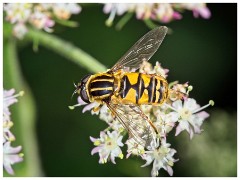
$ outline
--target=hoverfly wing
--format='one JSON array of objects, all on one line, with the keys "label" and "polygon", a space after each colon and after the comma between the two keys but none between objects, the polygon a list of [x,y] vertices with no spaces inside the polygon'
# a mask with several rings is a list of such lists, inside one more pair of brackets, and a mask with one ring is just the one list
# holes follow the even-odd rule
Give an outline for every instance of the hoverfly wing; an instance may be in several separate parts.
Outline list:
[{"label": "hoverfly wing", "polygon": [[123,57],[121,57],[119,61],[108,71],[113,72],[114,72],[120,69],[122,69],[126,71],[135,70],[139,69],[140,66],[144,60],[147,61],[150,59],[157,50],[161,44],[167,32],[168,28],[165,26],[160,26],[150,31],[141,38],[125,53]]},{"label": "hoverfly wing", "polygon": [[139,106],[135,105],[125,105],[118,103],[120,104],[112,104],[111,101],[110,102],[106,102],[107,105],[115,117],[113,118],[117,119],[128,132],[129,134],[129,138],[133,138],[136,142],[137,143],[147,148],[151,146],[152,144],[156,142],[156,139],[157,133],[156,129],[152,123],[148,118],[142,111]]}]

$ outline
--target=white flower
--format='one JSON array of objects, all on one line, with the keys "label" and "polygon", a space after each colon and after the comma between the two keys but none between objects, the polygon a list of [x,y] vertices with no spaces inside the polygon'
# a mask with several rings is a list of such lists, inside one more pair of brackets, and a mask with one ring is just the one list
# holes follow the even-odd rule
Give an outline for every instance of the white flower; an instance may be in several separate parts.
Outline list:
[{"label": "white flower", "polygon": [[10,121],[10,116],[11,114],[9,110],[9,106],[17,102],[18,100],[15,98],[18,97],[14,95],[15,91],[14,89],[9,89],[11,90],[4,90],[3,93],[3,119],[4,123],[6,121]]},{"label": "white flower", "polygon": [[179,3],[181,4],[176,4],[178,7],[193,11],[193,14],[195,18],[199,17],[200,16],[206,19],[210,18],[211,14],[210,10],[207,7],[205,3]]},{"label": "white flower", "polygon": [[9,106],[17,102],[18,101],[16,98],[16,97],[21,96],[25,93],[22,91],[18,94],[14,94],[15,92],[14,88],[9,90],[3,90],[3,165],[6,171],[10,174],[14,174],[13,170],[11,166],[12,165],[23,160],[22,158],[22,154],[16,154],[19,153],[21,150],[21,146],[15,147],[16,148],[11,147],[10,143],[15,140],[15,137],[10,130],[10,129],[13,125],[13,122],[12,122],[10,117],[11,113],[9,109]]},{"label": "white flower", "polygon": [[11,24],[18,23],[22,23],[27,21],[31,13],[32,4],[30,3],[7,3],[9,4],[4,4],[4,10],[6,13],[6,20],[10,22]]},{"label": "white flower", "polygon": [[48,11],[52,9],[54,5],[54,3],[39,3],[39,4],[34,6],[34,10],[43,11]]},{"label": "white flower", "polygon": [[52,32],[54,30],[50,29],[50,28],[54,26],[55,22],[52,20],[50,18],[47,14],[39,11],[34,11],[36,12],[32,13],[29,19],[29,22],[35,27],[39,29],[43,29],[48,32]]},{"label": "white flower", "polygon": [[171,5],[172,4],[166,3],[161,3],[154,11],[156,14],[156,19],[158,19],[165,23],[169,22],[173,19],[174,11]]},{"label": "white flower", "polygon": [[150,18],[152,14],[152,10],[154,7],[154,3],[138,3],[140,4],[135,4],[136,18],[139,19],[148,19]]},{"label": "white flower", "polygon": [[164,69],[158,61],[157,61],[155,66],[153,68],[151,64],[152,63],[150,63],[147,61],[143,61],[142,65],[140,67],[139,71],[140,73],[155,74],[160,75],[165,78],[167,77],[167,73],[170,71],[168,69]]},{"label": "white flower", "polygon": [[101,163],[102,164],[107,162],[108,158],[110,158],[111,162],[115,164],[115,157],[123,158],[122,150],[119,148],[123,146],[122,140],[123,136],[122,136],[116,131],[111,132],[107,131],[107,135],[104,131],[100,132],[100,138],[95,139],[97,138],[90,137],[90,139],[94,144],[96,147],[92,150],[91,154],[99,153],[99,158],[100,156],[99,163]]},{"label": "white flower", "polygon": [[74,3],[56,3],[58,4],[53,4],[53,12],[59,19],[63,19],[65,20],[70,18],[72,14],[77,14],[81,12],[81,8],[78,4]]},{"label": "white flower", "polygon": [[108,124],[112,122],[113,120],[112,112],[110,110],[105,103],[100,109],[99,114],[99,118],[103,120],[108,123]]},{"label": "white flower", "polygon": [[141,105],[140,107],[144,114],[148,116],[149,119],[151,119],[151,114],[153,107],[152,105]]},{"label": "white flower", "polygon": [[23,39],[23,38],[28,31],[27,28],[24,23],[20,23],[20,22],[16,24],[13,28],[13,35],[19,39]]},{"label": "white flower", "polygon": [[155,67],[154,65],[154,70],[156,74],[160,75],[165,78],[169,75],[167,73],[170,71],[168,69],[164,69],[158,61],[157,60]]},{"label": "white flower", "polygon": [[173,112],[167,113],[163,112],[160,110],[156,112],[155,113],[156,118],[157,116],[157,121],[154,122],[154,124],[156,127],[160,135],[160,137],[165,138],[166,138],[167,134],[172,130],[178,120],[178,116],[177,114]]},{"label": "white flower", "polygon": [[125,131],[125,129],[122,125],[118,120],[114,119],[114,121],[113,119],[111,123],[109,123],[109,127],[110,127],[114,130],[120,132],[118,133],[123,133],[121,132]]},{"label": "white flower", "polygon": [[142,156],[145,152],[144,147],[138,143],[136,143],[136,141],[132,138],[131,138],[127,140],[125,144],[127,144],[128,147],[127,152],[126,158],[127,158],[131,155],[133,155]]},{"label": "white flower", "polygon": [[74,3],[62,3],[58,4],[54,3],[7,3],[9,4],[4,4],[4,11],[6,12],[6,16],[5,19],[12,24],[13,24],[13,35],[21,40],[27,32],[27,26],[30,24],[34,27],[38,29],[42,29],[50,33],[54,30],[50,29],[55,25],[55,19],[66,20],[70,18],[72,14],[77,14],[81,12],[81,8],[78,4]]},{"label": "white flower", "polygon": [[128,9],[130,9],[131,4],[123,4],[121,3],[117,4],[119,3],[114,4],[109,3],[105,4],[105,5],[103,9],[103,11],[105,14],[110,13],[110,15],[108,19],[106,20],[106,24],[107,26],[111,26],[116,14],[119,15],[121,15],[128,11]]},{"label": "white flower", "polygon": [[105,5],[103,9],[103,12],[107,14],[109,13],[113,13],[113,12],[117,14],[117,15],[121,15],[128,11],[128,9],[132,8],[131,7],[131,4],[118,3],[114,4],[110,3],[109,3],[105,4]]},{"label": "white flower", "polygon": [[94,112],[93,109],[97,107],[99,107],[100,104],[99,103],[95,101],[91,103],[87,103],[82,100],[80,96],[79,95],[77,100],[78,102],[79,103],[72,106],[69,106],[70,109],[74,109],[76,107],[85,105],[85,106],[82,111],[84,114],[86,111],[90,111],[91,109],[91,114],[94,115],[92,114],[97,114],[98,116],[99,112],[100,109],[97,110],[99,111]]},{"label": "white flower", "polygon": [[5,144],[4,142],[3,149],[3,166],[8,173],[12,175],[14,174],[14,172],[11,166],[12,165],[16,163],[21,162],[23,159],[23,155],[21,152],[19,155],[19,151],[20,152],[22,148],[21,146],[15,147],[11,147],[10,142],[6,142]]},{"label": "white flower", "polygon": [[10,141],[10,142],[15,140],[15,136],[13,134],[10,130],[10,129],[13,125],[13,122],[11,121],[4,121],[3,124],[3,143],[6,143],[4,142]]},{"label": "white flower", "polygon": [[172,165],[173,167],[174,162],[178,161],[172,157],[176,152],[176,150],[174,149],[169,148],[170,146],[170,144],[165,142],[166,141],[162,140],[161,145],[161,146],[149,151],[146,151],[143,157],[144,160],[146,160],[146,163],[141,167],[144,167],[150,165],[153,161],[153,167],[151,172],[151,176],[156,177],[154,176],[158,176],[158,171],[162,168],[168,172],[171,177],[173,174]]},{"label": "white flower", "polygon": [[203,109],[211,105],[211,101],[206,105],[200,108],[200,107],[193,98],[188,98],[182,103],[181,99],[174,102],[173,103],[171,109],[173,109],[175,114],[178,115],[179,119],[178,121],[179,123],[176,129],[176,136],[185,129],[189,133],[191,140],[194,134],[194,133],[199,134],[200,134],[202,130],[200,128],[203,122],[209,115],[209,114],[204,111],[200,112]]},{"label": "white flower", "polygon": [[142,20],[152,20],[159,21],[165,23],[167,23],[173,20],[178,20],[182,18],[181,14],[179,13],[186,9],[192,11],[193,11],[194,17],[202,16],[204,18],[209,18],[211,14],[205,3],[186,3],[184,4],[178,3],[128,3],[106,3],[103,9],[104,13],[110,13],[110,15],[106,22],[107,26],[111,26],[116,14],[120,16],[124,14],[125,13],[130,13],[134,12],[136,14],[136,18]]}]

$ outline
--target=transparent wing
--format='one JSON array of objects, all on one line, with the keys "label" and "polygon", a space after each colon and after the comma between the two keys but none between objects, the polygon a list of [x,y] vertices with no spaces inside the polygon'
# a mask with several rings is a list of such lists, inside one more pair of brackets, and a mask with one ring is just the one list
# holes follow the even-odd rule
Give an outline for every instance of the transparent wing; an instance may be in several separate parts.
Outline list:
[{"label": "transparent wing", "polygon": [[129,138],[133,138],[137,143],[147,148],[151,146],[152,144],[156,142],[157,131],[155,127],[145,114],[142,111],[139,106],[135,105],[131,105],[113,104],[110,102],[106,102],[106,103],[108,107],[113,113],[115,119],[117,119],[128,132],[129,134]]},{"label": "transparent wing", "polygon": [[161,44],[167,32],[168,28],[164,26],[160,26],[150,31],[146,34],[133,45],[127,52],[110,70],[110,71],[114,72],[120,69],[128,70],[132,69],[133,70],[137,70],[145,59],[147,62],[157,50]]}]

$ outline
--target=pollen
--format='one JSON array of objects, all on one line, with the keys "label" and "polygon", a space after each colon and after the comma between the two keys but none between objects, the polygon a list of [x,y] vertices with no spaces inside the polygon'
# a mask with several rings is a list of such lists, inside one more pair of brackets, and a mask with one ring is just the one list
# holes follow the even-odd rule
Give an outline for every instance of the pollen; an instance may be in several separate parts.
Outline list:
[{"label": "pollen", "polygon": [[211,106],[215,106],[213,105],[215,104],[213,100],[210,100],[209,103]]},{"label": "pollen", "polygon": [[124,155],[121,153],[120,155],[119,153],[119,158],[122,159],[123,159]]},{"label": "pollen", "polygon": [[19,94],[19,96],[23,96],[25,92],[24,91],[20,91]]},{"label": "pollen", "polygon": [[24,157],[24,155],[25,154],[21,153],[20,152],[19,157]]},{"label": "pollen", "polygon": [[190,94],[188,93],[193,90],[193,86],[189,85],[191,86],[188,86],[188,89],[186,94]]},{"label": "pollen", "polygon": [[189,109],[184,108],[182,109],[181,109],[179,113],[182,118],[182,119],[186,119],[186,120],[190,118],[192,114],[191,111],[187,110]]},{"label": "pollen", "polygon": [[144,154],[145,152],[144,148],[143,150],[142,148],[140,151],[140,154]]},{"label": "pollen", "polygon": [[76,109],[75,108],[75,106],[68,106],[70,110]]},{"label": "pollen", "polygon": [[96,140],[94,143],[95,146],[99,146],[101,144],[100,140]]},{"label": "pollen", "polygon": [[169,161],[167,162],[169,166],[173,166],[173,161]]},{"label": "pollen", "polygon": [[15,141],[15,137],[11,137],[8,139],[10,142]]}]

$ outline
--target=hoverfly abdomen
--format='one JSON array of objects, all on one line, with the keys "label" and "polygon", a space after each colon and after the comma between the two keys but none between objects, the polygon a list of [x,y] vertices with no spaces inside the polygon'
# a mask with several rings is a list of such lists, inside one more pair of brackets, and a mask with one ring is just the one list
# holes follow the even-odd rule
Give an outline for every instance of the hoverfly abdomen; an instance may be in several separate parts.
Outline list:
[{"label": "hoverfly abdomen", "polygon": [[168,84],[166,80],[160,76],[155,76],[155,84],[154,88],[151,89],[153,89],[153,93],[154,95],[151,102],[154,104],[162,104],[167,99],[168,93]]},{"label": "hoverfly abdomen", "polygon": [[97,100],[101,100],[105,99],[109,97],[113,94],[114,88],[114,76],[113,78],[111,74],[98,74],[93,78],[92,78],[89,84],[89,90],[91,95],[93,99]]},{"label": "hoverfly abdomen", "polygon": [[127,102],[140,105],[143,104],[154,104],[159,105],[166,101],[168,90],[168,85],[166,81],[163,77],[153,74],[149,74],[135,73],[129,72],[131,73],[125,73],[121,81],[121,87],[122,91],[120,94],[120,98],[124,101],[122,102]]}]

